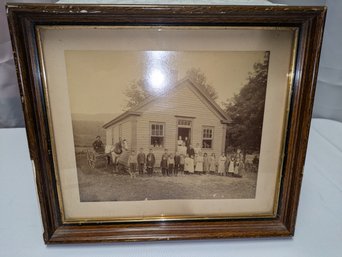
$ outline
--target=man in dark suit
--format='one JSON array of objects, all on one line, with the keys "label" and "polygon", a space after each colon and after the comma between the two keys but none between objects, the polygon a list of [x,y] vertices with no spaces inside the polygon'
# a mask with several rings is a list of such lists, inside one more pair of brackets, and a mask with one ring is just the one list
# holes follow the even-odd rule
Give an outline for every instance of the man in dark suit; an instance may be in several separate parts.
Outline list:
[{"label": "man in dark suit", "polygon": [[194,157],[195,155],[195,151],[192,145],[190,143],[188,150],[187,148],[187,153],[189,156],[190,158],[191,156]]},{"label": "man in dark suit", "polygon": [[101,154],[105,152],[105,148],[100,136],[97,136],[95,141],[93,143],[93,148],[96,153],[100,153]]},{"label": "man in dark suit", "polygon": [[155,157],[153,153],[153,151],[154,150],[150,149],[148,155],[147,153],[146,160],[147,174],[150,176],[152,176],[155,163]]},{"label": "man in dark suit", "polygon": [[144,168],[146,160],[146,157],[144,151],[143,153],[143,148],[140,148],[140,151],[137,157],[138,168],[139,174],[139,175],[143,175]]}]

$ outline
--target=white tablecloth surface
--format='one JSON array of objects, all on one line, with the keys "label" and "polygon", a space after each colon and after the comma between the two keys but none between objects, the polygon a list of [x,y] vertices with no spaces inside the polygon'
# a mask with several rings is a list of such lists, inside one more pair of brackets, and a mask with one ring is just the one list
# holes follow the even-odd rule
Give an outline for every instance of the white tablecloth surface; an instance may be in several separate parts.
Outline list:
[{"label": "white tablecloth surface", "polygon": [[0,257],[6,257],[28,256],[37,257],[42,256],[46,257],[55,256],[73,257],[78,256],[86,257],[115,256],[152,256],[200,257],[205,256],[264,257],[271,256],[283,257],[287,256],[296,257],[342,257],[342,251],[342,123],[330,120],[314,119],[312,123],[297,220],[296,233],[293,239],[260,239],[169,242],[139,243],[92,245],[45,246],[42,239],[42,228],[41,221],[34,183],[34,178],[28,152],[25,129],[0,129]]}]

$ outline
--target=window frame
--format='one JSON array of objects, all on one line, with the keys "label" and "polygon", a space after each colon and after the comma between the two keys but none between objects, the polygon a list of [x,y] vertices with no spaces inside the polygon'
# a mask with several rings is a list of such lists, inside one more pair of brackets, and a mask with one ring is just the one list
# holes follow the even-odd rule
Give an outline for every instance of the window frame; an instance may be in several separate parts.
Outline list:
[{"label": "window frame", "polygon": [[[165,122],[151,121],[149,123],[149,146],[155,148],[164,148],[165,146]],[[152,128],[153,125],[162,125],[162,131],[163,135],[153,135],[152,132],[153,131]],[[158,147],[154,146],[151,142],[152,140],[152,137],[156,137],[164,139],[161,141],[163,142],[161,146],[162,147]]]},{"label": "window frame", "polygon": [[[202,126],[201,134],[202,140],[202,144],[201,148],[204,149],[209,149],[209,150],[213,149],[214,140],[214,136],[215,128],[214,126]],[[203,142],[205,140],[211,140],[211,147],[207,148],[205,148]],[[204,137],[204,131],[207,130],[211,130],[211,138]]]}]

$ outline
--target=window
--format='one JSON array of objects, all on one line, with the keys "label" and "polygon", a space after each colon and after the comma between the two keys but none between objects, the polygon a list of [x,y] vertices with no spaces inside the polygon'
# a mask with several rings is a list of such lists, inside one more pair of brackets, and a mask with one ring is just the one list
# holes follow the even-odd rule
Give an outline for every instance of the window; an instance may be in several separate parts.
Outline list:
[{"label": "window", "polygon": [[213,128],[209,128],[205,127],[207,128],[203,128],[203,134],[202,139],[203,137],[202,144],[202,148],[207,149],[211,149],[213,146]]},{"label": "window", "polygon": [[164,145],[164,124],[158,123],[152,123],[151,126],[151,139],[150,144],[154,147],[163,147]]},{"label": "window", "polygon": [[178,127],[191,127],[191,121],[189,120],[178,120]]}]

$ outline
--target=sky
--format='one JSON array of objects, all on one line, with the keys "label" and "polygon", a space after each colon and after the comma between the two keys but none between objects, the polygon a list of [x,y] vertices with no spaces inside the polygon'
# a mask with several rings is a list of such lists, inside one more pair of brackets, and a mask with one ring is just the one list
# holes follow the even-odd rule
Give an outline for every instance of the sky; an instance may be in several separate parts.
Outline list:
[{"label": "sky", "polygon": [[249,72],[253,72],[253,67],[254,63],[263,61],[264,52],[260,51],[239,52],[235,51],[189,51],[185,52],[173,51],[79,51],[69,50],[65,52],[68,86],[72,114],[79,114],[122,113],[128,99],[124,94],[125,91],[132,82],[140,79],[147,79],[151,84],[153,88],[157,89],[167,84],[165,82],[170,73],[177,77],[179,80],[183,78],[188,70],[192,68],[200,69],[205,75],[209,84],[214,87],[218,95],[217,103],[222,106],[222,102],[226,101],[238,93],[247,80]]}]

